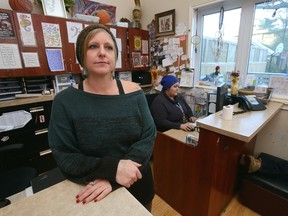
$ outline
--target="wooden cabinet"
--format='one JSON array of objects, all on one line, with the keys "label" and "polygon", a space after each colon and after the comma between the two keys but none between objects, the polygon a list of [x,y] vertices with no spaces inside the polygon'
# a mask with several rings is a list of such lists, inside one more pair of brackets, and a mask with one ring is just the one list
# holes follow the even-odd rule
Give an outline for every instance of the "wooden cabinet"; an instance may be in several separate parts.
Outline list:
[{"label": "wooden cabinet", "polygon": [[155,144],[153,156],[154,176],[154,184],[156,193],[183,216],[214,216],[219,215],[228,204],[234,194],[237,183],[239,161],[241,154],[251,154],[254,148],[256,137],[247,143],[201,128],[199,136],[199,142],[197,147],[188,145],[181,141],[165,134],[158,132]]},{"label": "wooden cabinet", "polygon": [[[21,60],[21,57],[19,55],[21,66],[16,68],[10,69],[8,68],[15,66],[15,62],[18,57],[19,56],[15,57],[12,50],[14,48],[18,51],[19,51],[18,40],[18,33],[14,20],[12,11],[3,9],[0,8],[0,45],[1,43],[0,53],[2,57],[0,61],[1,61],[0,66],[1,64],[0,71],[0,78],[13,77],[19,77],[23,76],[23,64]],[[14,47],[6,46],[6,44],[10,45],[11,43]]]},{"label": "wooden cabinet", "polygon": [[50,117],[52,101],[33,103],[30,104],[0,108],[0,114],[18,111],[24,111],[31,114],[32,118],[25,126],[20,128],[6,131],[0,133],[0,146],[8,146],[17,143],[22,143],[25,148],[22,149],[12,157],[7,157],[4,161],[2,157],[1,159],[3,164],[5,164],[5,169],[11,169],[19,167],[27,166],[36,168],[39,174],[40,173],[44,172],[56,167],[56,163],[49,148],[48,141],[48,128]]},{"label": "wooden cabinet", "polygon": [[[34,31],[34,36],[36,40],[36,45],[30,46],[24,45],[21,36],[21,29],[20,25],[22,25],[22,21],[17,18],[17,12],[14,12],[14,17],[17,27],[15,28],[19,29],[19,36],[18,41],[21,52],[28,52],[37,53],[39,58],[40,67],[25,67],[23,76],[48,76],[61,74],[68,73],[72,73],[76,74],[81,72],[79,65],[76,60],[75,51],[75,47],[74,43],[69,43],[66,23],[69,21],[72,22],[83,24],[74,20],[70,20],[62,18],[47,16],[36,14],[31,14],[31,19]],[[64,67],[63,69],[53,71],[49,66],[46,53],[46,49],[48,50],[52,50],[54,49],[59,50],[62,56]],[[46,25],[46,30],[50,36],[54,36],[54,38],[47,38],[46,36],[46,41],[51,40],[50,42],[45,44],[43,28],[43,25]],[[58,42],[52,40],[58,38],[61,43],[59,46],[53,46],[52,43],[57,44]],[[57,35],[57,31],[60,31],[60,35]]]},{"label": "wooden cabinet", "polygon": [[121,64],[117,64],[120,66],[116,66],[115,72],[116,71],[125,71],[129,70],[130,67],[129,62],[127,51],[127,28],[117,26],[113,26],[107,25],[108,28],[113,31],[115,30],[116,32],[116,37],[118,45],[118,48],[120,52],[118,54],[118,61],[121,61]]},{"label": "wooden cabinet", "polygon": [[[19,50],[20,59],[22,68],[13,69],[5,68],[0,70],[0,78],[34,76],[50,76],[69,73],[76,74],[81,74],[81,69],[76,59],[75,48],[76,50],[75,43],[70,41],[72,32],[77,36],[79,31],[87,25],[91,23],[78,20],[47,16],[36,14],[24,14],[8,10],[0,9],[0,13],[5,13],[10,16],[11,26],[15,35],[11,37],[0,38],[0,43],[16,44]],[[149,70],[150,58],[150,51],[149,32],[145,30],[133,28],[127,28],[116,26],[106,25],[111,29],[115,30],[118,43],[121,52],[119,58],[120,64],[116,67],[116,71],[139,70]],[[64,68],[57,70],[52,70],[49,66],[46,54],[47,50],[55,56],[59,57],[61,51],[61,56],[55,60],[63,59]],[[23,54],[31,56],[37,54],[40,66],[31,66],[27,67],[24,63],[23,59]],[[61,41],[61,45],[57,46],[53,46],[53,41],[48,45],[47,40],[51,40],[57,41],[57,36]],[[48,36],[44,41],[43,25],[49,26]],[[35,38],[35,43],[28,44],[23,41],[28,40],[30,36],[32,42]],[[57,35],[57,31],[61,33]],[[58,28],[60,30],[54,30]]]},{"label": "wooden cabinet", "polygon": [[149,35],[149,31],[135,28],[128,28],[128,40],[129,50],[128,55],[130,62],[130,70],[149,70],[150,58],[150,46]]}]

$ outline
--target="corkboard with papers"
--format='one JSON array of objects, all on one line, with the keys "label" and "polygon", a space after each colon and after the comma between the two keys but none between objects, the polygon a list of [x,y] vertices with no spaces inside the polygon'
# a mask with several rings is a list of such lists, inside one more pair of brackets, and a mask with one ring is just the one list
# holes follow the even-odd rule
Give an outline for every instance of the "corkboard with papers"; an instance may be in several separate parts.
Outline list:
[{"label": "corkboard with papers", "polygon": [[187,44],[188,36],[184,35],[180,36],[161,37],[152,42],[151,51],[152,62],[154,62],[157,66],[157,68],[159,75],[163,75],[171,73],[175,73],[178,78],[180,78],[181,70],[185,68],[189,67],[189,60],[187,54]]}]

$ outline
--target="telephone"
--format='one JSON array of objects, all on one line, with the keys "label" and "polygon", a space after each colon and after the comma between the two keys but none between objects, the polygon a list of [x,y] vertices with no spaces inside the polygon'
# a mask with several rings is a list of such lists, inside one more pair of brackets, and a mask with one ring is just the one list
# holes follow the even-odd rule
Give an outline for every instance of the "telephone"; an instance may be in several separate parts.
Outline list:
[{"label": "telephone", "polygon": [[265,110],[266,108],[266,107],[262,102],[261,100],[260,100],[256,97],[242,96],[238,96],[237,99],[239,103],[239,108],[241,108],[245,110],[243,111],[248,111],[253,110],[251,111]]}]

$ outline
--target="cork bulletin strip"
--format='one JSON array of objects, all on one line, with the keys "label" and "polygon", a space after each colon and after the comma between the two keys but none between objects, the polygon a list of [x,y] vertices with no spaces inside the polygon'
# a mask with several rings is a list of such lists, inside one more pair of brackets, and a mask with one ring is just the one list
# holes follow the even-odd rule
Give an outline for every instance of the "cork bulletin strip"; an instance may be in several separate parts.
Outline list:
[{"label": "cork bulletin strip", "polygon": [[[179,56],[178,54],[177,60],[174,61],[172,65],[165,67],[164,70],[158,70],[158,74],[161,76],[171,73],[170,68],[172,67],[177,68],[175,73],[178,79],[179,78],[181,77],[181,69],[188,67],[189,67],[189,62],[187,54],[187,44],[188,36],[184,35],[181,36],[177,36],[161,37],[158,38],[153,42],[154,46],[151,51],[152,61],[152,62],[156,62],[159,63],[157,58],[160,58],[164,46],[169,44],[168,43],[169,39],[179,39],[179,42],[178,47],[183,49],[183,53]],[[187,57],[183,59],[184,55],[185,56]],[[167,53],[170,54],[172,53]]]}]

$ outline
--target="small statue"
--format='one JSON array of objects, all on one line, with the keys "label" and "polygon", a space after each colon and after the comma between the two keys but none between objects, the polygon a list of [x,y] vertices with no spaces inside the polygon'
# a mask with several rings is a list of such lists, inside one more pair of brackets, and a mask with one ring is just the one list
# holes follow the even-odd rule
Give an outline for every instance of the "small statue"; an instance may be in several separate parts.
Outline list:
[{"label": "small statue", "polygon": [[140,23],[141,17],[141,11],[140,0],[134,0],[135,4],[135,6],[133,10],[133,18],[134,22]]}]

